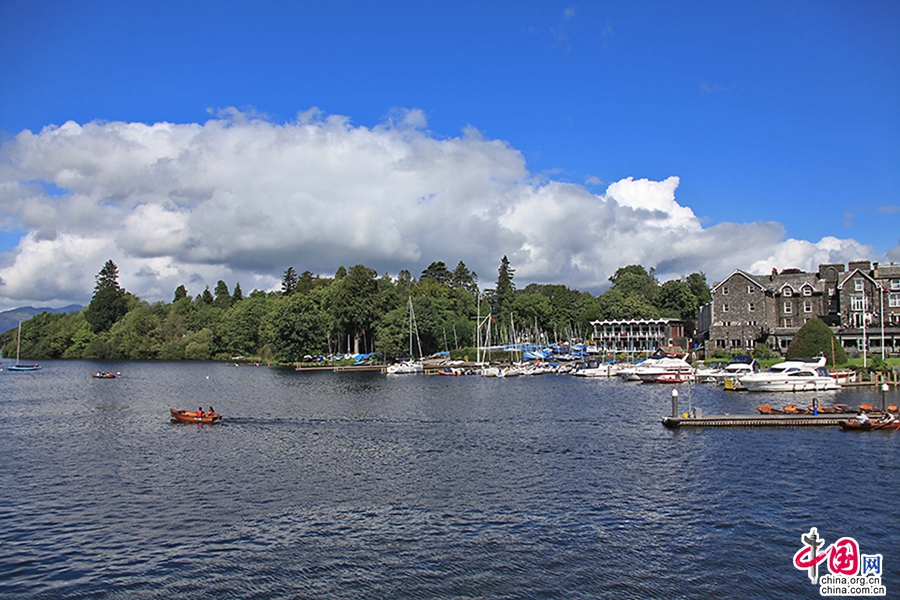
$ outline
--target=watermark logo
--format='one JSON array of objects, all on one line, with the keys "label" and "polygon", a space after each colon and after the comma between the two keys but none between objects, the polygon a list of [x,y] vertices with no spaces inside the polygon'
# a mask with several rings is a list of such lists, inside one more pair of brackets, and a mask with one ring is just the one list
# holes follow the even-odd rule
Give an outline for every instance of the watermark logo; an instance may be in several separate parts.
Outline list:
[{"label": "watermark logo", "polygon": [[[842,537],[826,547],[824,538],[820,538],[816,527],[812,527],[808,533],[801,535],[801,548],[794,554],[793,563],[796,568],[806,571],[812,585],[819,585],[820,596],[886,596],[886,589],[881,580],[882,570],[882,554],[871,555],[861,554],[856,540],[849,537]],[[823,564],[828,566],[829,574],[820,575],[820,568]]]}]

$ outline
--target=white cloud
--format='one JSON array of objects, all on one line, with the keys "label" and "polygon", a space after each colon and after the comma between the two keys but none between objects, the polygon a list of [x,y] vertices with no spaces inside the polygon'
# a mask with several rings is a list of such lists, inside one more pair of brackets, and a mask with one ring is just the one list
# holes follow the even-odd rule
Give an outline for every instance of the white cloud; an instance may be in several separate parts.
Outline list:
[{"label": "white cloud", "polygon": [[[0,227],[28,231],[17,247],[0,256],[0,308],[35,303],[88,302],[99,267],[110,257],[119,265],[122,286],[147,300],[170,300],[175,287],[184,283],[193,295],[220,279],[245,290],[275,288],[287,266],[330,276],[340,265],[366,264],[382,273],[409,269],[415,276],[432,261],[465,262],[490,287],[502,256],[507,255],[516,271],[516,283],[551,282],[598,292],[617,268],[636,263],[655,268],[662,279],[704,270],[711,280],[740,267],[766,273],[772,266],[814,269],[817,263],[874,257],[872,247],[828,237],[816,243],[784,239],[784,227],[774,222],[704,226],[691,209],[676,202],[678,176],[659,181],[628,178],[610,184],[604,194],[594,194],[582,186],[538,179],[527,170],[522,154],[503,141],[486,139],[470,125],[459,138],[437,139],[428,132],[426,116],[421,110],[394,110],[384,124],[370,128],[351,125],[349,119],[312,108],[285,125],[229,108],[204,124],[69,123],[34,134],[26,130],[0,147]],[[67,192],[61,195],[48,193],[53,185]]]}]

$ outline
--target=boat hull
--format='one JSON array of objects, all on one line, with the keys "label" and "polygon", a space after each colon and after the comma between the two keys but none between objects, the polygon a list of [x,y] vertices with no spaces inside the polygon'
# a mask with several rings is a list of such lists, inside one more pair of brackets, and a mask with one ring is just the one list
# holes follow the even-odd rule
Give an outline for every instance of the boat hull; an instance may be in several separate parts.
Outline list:
[{"label": "boat hull", "polygon": [[839,386],[835,380],[829,378],[787,381],[783,380],[755,380],[751,378],[744,378],[738,381],[743,387],[752,392],[794,392],[817,391],[830,391],[839,389]]},{"label": "boat hull", "polygon": [[171,417],[173,421],[188,423],[207,423],[211,424],[221,421],[222,417],[220,414],[216,414],[209,416],[198,417],[195,411],[176,410],[170,408]]},{"label": "boat hull", "polygon": [[862,431],[885,430],[895,430],[900,429],[900,420],[896,420],[886,423],[879,423],[878,421],[872,420],[864,423],[854,420],[842,421],[840,424],[841,428],[846,431]]}]

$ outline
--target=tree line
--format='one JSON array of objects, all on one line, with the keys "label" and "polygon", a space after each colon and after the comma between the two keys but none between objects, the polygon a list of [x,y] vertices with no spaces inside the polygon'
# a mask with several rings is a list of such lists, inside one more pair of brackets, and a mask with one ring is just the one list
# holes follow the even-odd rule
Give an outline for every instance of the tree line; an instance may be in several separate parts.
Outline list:
[{"label": "tree line", "polygon": [[[527,338],[537,341],[586,341],[592,333],[591,321],[599,319],[678,318],[694,320],[699,306],[710,300],[710,290],[703,272],[660,284],[653,271],[636,264],[618,269],[610,279],[611,288],[596,296],[560,285],[530,284],[518,290],[514,282],[515,270],[503,256],[494,288],[481,290],[477,275],[461,261],[451,271],[444,262],[433,262],[416,278],[405,269],[395,278],[361,265],[339,268],[332,278],[288,268],[284,273],[280,290],[269,292],[254,290],[245,296],[238,282],[231,291],[223,280],[192,297],[184,284],[175,289],[172,302],[147,303],[119,286],[117,265],[109,259],[98,274],[91,302],[84,310],[67,314],[42,313],[22,324],[21,355],[30,359],[72,358],[76,359],[199,360],[251,357],[268,362],[300,362],[318,355],[377,352],[387,362],[409,354],[410,304],[418,340],[413,350],[427,354],[475,345],[477,316],[491,318],[492,344]],[[16,329],[0,335],[4,357],[16,355]]]}]

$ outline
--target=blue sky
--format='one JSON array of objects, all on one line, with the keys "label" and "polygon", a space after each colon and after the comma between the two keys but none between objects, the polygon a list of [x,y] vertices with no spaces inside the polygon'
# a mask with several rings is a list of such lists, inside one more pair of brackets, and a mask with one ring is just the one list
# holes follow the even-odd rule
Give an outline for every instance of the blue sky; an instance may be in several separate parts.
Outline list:
[{"label": "blue sky", "polygon": [[[405,267],[415,274],[434,259],[477,267],[483,286],[493,282],[501,255],[510,255],[521,279],[558,282],[598,292],[615,266],[640,262],[672,277],[703,269],[713,279],[735,269],[814,268],[816,261],[900,260],[900,3],[892,1],[817,2],[262,2],[60,2],[1,0],[0,13],[0,122],[4,194],[0,211],[0,305],[89,299],[94,275],[108,257],[121,263],[122,280],[150,300],[169,299],[177,281],[213,287],[217,278],[265,287],[275,285],[286,266],[328,274],[340,265],[362,263],[393,274]],[[405,210],[387,198],[432,198],[444,219],[456,219],[450,209],[472,196],[487,208],[477,224],[458,222],[459,231],[481,236],[466,245],[433,244],[435,232],[424,216],[394,225],[396,245],[369,252],[365,244],[301,244],[279,255],[266,241],[245,240],[241,259],[209,241],[255,234],[248,230],[202,228],[204,210],[246,211],[266,202],[254,194],[263,189],[278,201],[260,218],[278,219],[279,210],[319,216],[312,229],[331,222],[325,211],[377,206],[376,214]],[[211,176],[194,183],[186,169],[175,187],[146,175],[162,158],[207,169],[188,130],[219,123],[215,146],[258,143],[252,135],[292,137],[289,145],[256,153],[268,158],[240,181]],[[382,200],[349,190],[329,200],[329,184],[298,177],[277,188],[269,188],[280,160],[297,172],[334,166],[292,161],[302,147],[301,124],[345,148],[369,134],[351,161],[329,173],[338,183],[359,178],[377,189],[387,179]],[[363,168],[369,147],[384,148],[389,138],[422,183],[407,189],[400,176],[379,178],[387,162]],[[163,132],[139,139],[154,150],[132,155],[115,125],[180,125],[160,150],[156,144]],[[115,224],[140,217],[147,228],[168,227],[172,240],[128,245],[136,234]],[[123,163],[147,162],[100,178],[70,176],[109,168],[107,141]],[[570,247],[560,255],[561,238],[594,238],[595,248]],[[79,218],[93,211],[107,233],[78,226]],[[347,237],[365,241],[378,235],[356,222]],[[64,136],[40,133],[71,121],[81,128]],[[171,200],[202,186],[205,200],[186,203]],[[53,255],[63,255],[68,275],[47,270]],[[591,212],[592,201],[607,216],[595,223],[578,211]],[[247,161],[233,154],[216,156],[218,165]],[[645,231],[648,209],[662,230]],[[488,165],[482,178],[467,180],[477,165]],[[734,244],[741,237],[760,251],[753,253]],[[688,223],[673,216],[683,208],[693,213]],[[261,225],[258,236],[271,239],[271,230]],[[86,172],[72,166],[97,160]],[[670,247],[653,253],[653,240]],[[464,172],[454,176],[448,157]],[[40,205],[56,219],[37,214]]]}]

